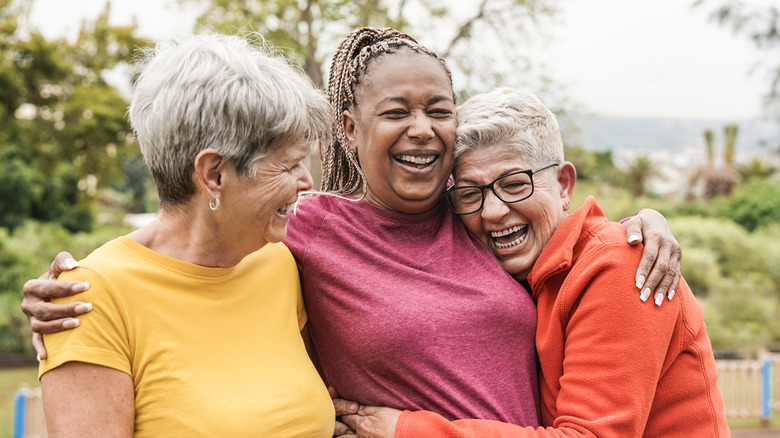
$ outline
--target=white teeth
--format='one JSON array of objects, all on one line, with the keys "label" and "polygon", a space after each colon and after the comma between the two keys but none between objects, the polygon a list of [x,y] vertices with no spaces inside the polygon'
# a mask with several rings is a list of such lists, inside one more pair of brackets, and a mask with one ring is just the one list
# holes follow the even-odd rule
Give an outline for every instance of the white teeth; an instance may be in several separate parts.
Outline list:
[{"label": "white teeth", "polygon": [[409,162],[416,164],[428,164],[434,161],[436,157],[434,156],[426,156],[424,157],[408,155],[397,156],[398,160]]},{"label": "white teeth", "polygon": [[[493,242],[496,248],[500,249],[504,249],[512,247],[520,244],[526,241],[528,237],[528,233],[523,233],[511,242],[502,243],[494,240]],[[528,226],[525,225],[518,225],[502,231],[492,232],[490,233],[493,238],[501,237],[523,230]]]},{"label": "white teeth", "polygon": [[501,231],[491,232],[491,236],[494,238],[505,236],[521,230],[526,227],[524,226],[526,225],[518,225]]}]

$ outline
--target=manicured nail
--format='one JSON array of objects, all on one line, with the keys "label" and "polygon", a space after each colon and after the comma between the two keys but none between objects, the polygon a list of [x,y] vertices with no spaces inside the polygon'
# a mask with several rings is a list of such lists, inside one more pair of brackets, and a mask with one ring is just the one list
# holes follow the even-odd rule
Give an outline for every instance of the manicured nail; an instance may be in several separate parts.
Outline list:
[{"label": "manicured nail", "polygon": [[648,287],[641,291],[640,298],[645,303],[651,294],[651,291]]},{"label": "manicured nail", "polygon": [[69,258],[64,261],[64,263],[65,267],[69,270],[71,270],[79,266],[78,262],[74,259],[73,258]]},{"label": "manicured nail", "polygon": [[88,302],[87,303],[83,303],[78,305],[74,308],[74,311],[79,314],[81,314],[86,313],[94,309],[93,308],[92,303]]},{"label": "manicured nail", "polygon": [[663,301],[664,296],[663,293],[659,292],[655,294],[655,304],[660,307]]},{"label": "manicured nail", "polygon": [[75,284],[71,289],[75,292],[81,292],[85,291],[89,289],[90,285],[88,282],[82,282]]},{"label": "manicured nail", "polygon": [[79,326],[81,324],[80,323],[79,319],[75,318],[71,318],[63,322],[62,327],[66,329],[74,328]]},{"label": "manicured nail", "polygon": [[668,294],[668,300],[670,300],[671,301],[674,296],[676,292],[674,289],[671,289],[669,293]]},{"label": "manicured nail", "polygon": [[641,289],[644,284],[645,280],[645,276],[643,275],[641,275],[637,277],[636,282],[636,287],[639,289]]},{"label": "manicured nail", "polygon": [[631,235],[628,238],[629,243],[639,243],[640,241],[640,236],[635,234]]}]

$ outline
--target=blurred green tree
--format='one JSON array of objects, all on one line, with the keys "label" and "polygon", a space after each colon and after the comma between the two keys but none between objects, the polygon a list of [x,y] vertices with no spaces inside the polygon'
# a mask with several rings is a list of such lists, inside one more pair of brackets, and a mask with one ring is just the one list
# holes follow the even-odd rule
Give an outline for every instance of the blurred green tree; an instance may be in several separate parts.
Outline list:
[{"label": "blurred green tree", "polygon": [[25,218],[57,222],[72,231],[91,229],[93,204],[97,190],[123,178],[122,170],[126,159],[137,153],[126,116],[127,100],[119,91],[104,80],[104,73],[121,65],[130,65],[136,48],[150,46],[150,41],[134,36],[135,26],[116,27],[108,25],[109,3],[94,22],[84,22],[74,43],[64,39],[47,40],[35,29],[19,25],[25,21],[33,0],[0,0],[0,127],[0,144],[1,170],[0,198],[4,205],[0,212],[0,227],[14,228]]}]

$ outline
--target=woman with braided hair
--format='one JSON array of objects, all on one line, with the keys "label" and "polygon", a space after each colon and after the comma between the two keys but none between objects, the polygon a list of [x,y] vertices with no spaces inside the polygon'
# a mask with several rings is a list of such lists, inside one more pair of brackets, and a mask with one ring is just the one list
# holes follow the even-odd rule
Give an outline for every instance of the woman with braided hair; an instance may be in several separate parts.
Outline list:
[{"label": "woman with braided hair", "polygon": [[[534,339],[536,316],[533,301],[522,285],[505,272],[481,242],[472,236],[441,199],[454,164],[452,154],[456,131],[455,100],[450,73],[442,59],[407,35],[392,29],[364,28],[353,31],[343,40],[333,58],[328,87],[333,114],[334,140],[322,149],[323,189],[341,196],[316,195],[299,201],[296,214],[290,217],[285,242],[295,257],[301,277],[313,346],[312,354],[325,380],[344,398],[366,404],[435,412],[447,418],[483,418],[524,425],[538,426],[538,395]],[[659,213],[645,209],[626,226],[628,236],[650,236],[638,271],[645,289],[663,294],[679,280],[679,249]],[[65,307],[41,301],[41,297],[71,295],[75,282],[54,286],[48,281],[27,283],[23,307],[35,329],[44,332],[61,330],[80,302]],[[65,256],[58,256],[49,275],[56,274],[65,266]],[[39,339],[35,349],[45,354]],[[658,268],[665,263],[673,269]]]},{"label": "woman with braided hair", "polygon": [[453,151],[456,130],[455,101],[450,72],[441,58],[407,35],[392,29],[363,28],[353,31],[342,42],[333,58],[327,90],[334,115],[334,138],[323,151],[323,189],[348,197],[317,196],[300,201],[285,242],[298,260],[310,322],[310,331],[323,376],[344,398],[369,405],[380,399],[392,406],[426,406],[447,418],[483,418],[523,425],[538,425],[538,399],[535,344],[536,313],[533,301],[522,285],[503,270],[488,250],[469,233],[441,199],[454,164]]}]

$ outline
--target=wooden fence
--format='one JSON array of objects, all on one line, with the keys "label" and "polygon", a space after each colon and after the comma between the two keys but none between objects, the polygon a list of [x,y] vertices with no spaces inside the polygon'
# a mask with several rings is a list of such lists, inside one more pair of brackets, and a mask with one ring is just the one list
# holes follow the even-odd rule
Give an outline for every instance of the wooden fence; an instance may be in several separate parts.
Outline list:
[{"label": "wooden fence", "polygon": [[772,354],[757,360],[717,360],[718,374],[718,385],[723,395],[727,417],[752,417],[769,419],[773,410],[780,411],[780,354]]}]

